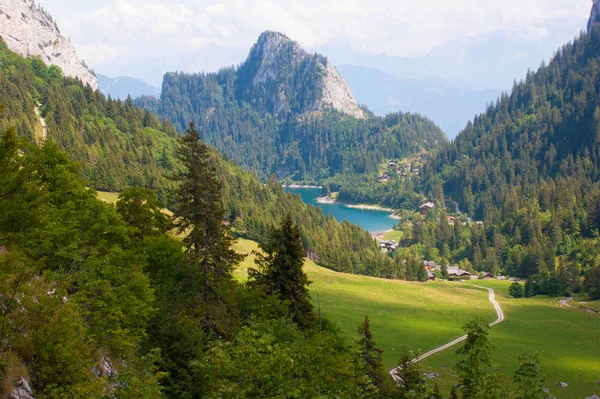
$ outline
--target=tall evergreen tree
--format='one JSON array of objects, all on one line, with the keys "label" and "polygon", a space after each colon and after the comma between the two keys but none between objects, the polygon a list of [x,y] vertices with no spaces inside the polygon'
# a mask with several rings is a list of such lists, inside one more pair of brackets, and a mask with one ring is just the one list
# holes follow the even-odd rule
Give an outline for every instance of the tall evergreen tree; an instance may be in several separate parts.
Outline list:
[{"label": "tall evergreen tree", "polygon": [[[177,154],[179,160],[185,169],[174,178],[179,184],[173,194],[174,215],[179,233],[185,235],[184,242],[186,257],[183,283],[187,289],[189,304],[199,312],[203,322],[203,329],[208,333],[226,334],[231,327],[231,321],[228,316],[232,307],[228,300],[228,289],[233,283],[232,270],[243,258],[232,249],[233,239],[229,234],[229,229],[225,222],[225,211],[222,198],[222,184],[217,174],[209,147],[201,139],[192,122],[186,133],[181,139]],[[200,307],[193,306],[198,300]]]},{"label": "tall evergreen tree", "polygon": [[381,356],[382,350],[377,346],[372,333],[368,316],[365,316],[364,322],[358,327],[359,338],[358,342],[360,355],[364,363],[363,362],[365,368],[363,374],[367,375],[372,382],[379,391],[379,397],[385,397],[388,392],[390,379],[385,370]]},{"label": "tall evergreen tree", "polygon": [[396,374],[399,378],[398,385],[401,399],[422,398],[426,391],[426,382],[423,373],[423,369],[420,363],[414,360],[419,358],[419,354],[404,348],[403,352],[401,353]]},{"label": "tall evergreen tree", "polygon": [[316,319],[308,288],[310,282],[303,269],[305,255],[301,237],[301,229],[293,222],[291,214],[287,213],[284,217],[279,228],[274,228],[267,243],[261,246],[263,253],[258,253],[256,262],[260,270],[250,269],[252,284],[263,286],[269,294],[275,295],[284,301],[289,302],[289,312],[291,317],[300,328],[307,329],[313,325]]},{"label": "tall evergreen tree", "polygon": [[483,388],[487,374],[487,368],[491,366],[491,346],[489,342],[488,333],[489,328],[487,324],[481,320],[475,320],[466,324],[463,328],[467,334],[467,338],[464,345],[455,352],[462,357],[456,366],[462,387],[462,399],[474,399],[479,398]]}]

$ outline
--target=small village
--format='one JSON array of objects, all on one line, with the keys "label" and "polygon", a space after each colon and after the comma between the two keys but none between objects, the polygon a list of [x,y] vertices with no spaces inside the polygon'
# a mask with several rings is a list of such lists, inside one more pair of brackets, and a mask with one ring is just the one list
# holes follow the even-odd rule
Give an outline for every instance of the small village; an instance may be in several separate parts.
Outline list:
[{"label": "small village", "polygon": [[[472,273],[468,271],[460,269],[460,266],[445,265],[447,276],[444,276],[443,266],[435,263],[435,261],[424,260],[424,269],[427,271],[428,281],[435,281],[443,276],[449,281],[472,280],[482,279],[489,280],[494,279],[493,275],[487,272]],[[389,240],[377,238],[381,251],[385,253],[394,251],[400,248],[400,243],[394,240]],[[436,206],[433,202],[427,201],[418,208],[420,216],[426,217]],[[448,224],[453,225],[459,220],[456,216],[448,215]],[[506,276],[497,276],[496,280],[507,280]],[[517,281],[520,279],[509,279],[512,281]],[[481,225],[481,222],[473,222]]]},{"label": "small village", "polygon": [[409,159],[404,161],[397,161],[389,158],[386,169],[382,174],[378,176],[378,182],[382,184],[391,180],[394,174],[395,174],[403,180],[409,180],[420,175],[423,164],[423,159],[428,158],[429,154],[422,154],[422,158]]}]

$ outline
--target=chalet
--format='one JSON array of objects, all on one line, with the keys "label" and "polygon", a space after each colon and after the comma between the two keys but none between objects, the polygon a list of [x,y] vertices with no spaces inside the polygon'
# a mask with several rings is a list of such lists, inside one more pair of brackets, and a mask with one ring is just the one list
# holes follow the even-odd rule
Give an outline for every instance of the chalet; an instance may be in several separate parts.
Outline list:
[{"label": "chalet", "polygon": [[419,210],[420,210],[421,215],[426,216],[429,212],[429,211],[435,207],[435,204],[431,203],[432,202],[428,202],[420,206]]},{"label": "chalet", "polygon": [[380,248],[383,250],[391,251],[396,249],[400,246],[399,245],[396,241],[392,240],[381,240],[383,241],[379,241]]},{"label": "chalet", "polygon": [[433,270],[437,268],[434,261],[424,261],[424,266],[426,270]]},{"label": "chalet", "polygon": [[379,176],[378,179],[379,183],[384,183],[388,181],[389,179],[389,174],[390,173],[386,172],[385,173]]},{"label": "chalet", "polygon": [[450,225],[454,225],[456,221],[456,217],[452,216],[448,216],[448,222]]},{"label": "chalet", "polygon": [[468,277],[472,274],[468,272],[460,269],[458,266],[451,266],[447,268],[449,278],[450,277]]},{"label": "chalet", "polygon": [[428,276],[428,280],[430,281],[434,281],[436,280],[436,276],[434,272],[432,271],[427,271]]},{"label": "chalet", "polygon": [[394,160],[390,160],[388,164],[389,167],[393,167],[396,166],[396,162]]}]

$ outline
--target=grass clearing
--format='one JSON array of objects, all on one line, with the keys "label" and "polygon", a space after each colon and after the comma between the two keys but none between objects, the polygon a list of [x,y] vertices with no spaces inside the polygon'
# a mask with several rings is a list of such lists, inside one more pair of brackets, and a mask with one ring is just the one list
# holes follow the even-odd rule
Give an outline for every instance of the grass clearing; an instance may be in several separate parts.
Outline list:
[{"label": "grass clearing", "polygon": [[[340,328],[341,332],[349,338],[356,337],[358,327],[365,315],[369,315],[376,343],[384,350],[383,357],[387,368],[391,369],[396,363],[403,346],[424,352],[442,345],[462,335],[462,326],[477,316],[489,322],[496,320],[496,314],[486,292],[473,285],[492,288],[496,291],[496,298],[505,313],[506,321],[490,329],[490,338],[494,346],[493,359],[501,372],[511,378],[518,367],[518,355],[534,351],[539,352],[544,372],[548,375],[546,385],[557,399],[578,399],[600,394],[600,385],[596,384],[600,377],[600,315],[591,313],[579,308],[560,307],[558,299],[542,297],[527,299],[513,299],[508,293],[510,281],[480,280],[464,283],[414,283],[338,273],[320,267],[311,262],[306,262],[305,269],[312,283],[310,287],[314,306],[320,301],[322,313]],[[451,368],[457,363],[454,346],[423,361],[425,370],[440,373],[436,380],[446,397],[457,376]],[[255,243],[241,239],[236,245],[237,250],[246,253],[257,247]],[[554,385],[562,380],[570,386],[564,390]],[[248,257],[245,262],[253,262]],[[589,302],[594,306],[599,302]]]},{"label": "grass clearing", "polygon": [[404,232],[395,230],[390,230],[392,231],[388,231],[383,234],[383,239],[386,240],[393,240],[397,242],[401,242],[405,238],[404,236]]},{"label": "grass clearing", "polygon": [[[542,363],[543,370],[547,375],[546,385],[557,399],[584,398],[600,393],[600,386],[596,383],[600,378],[600,316],[589,313],[582,309],[561,307],[557,299],[542,297],[526,299],[515,299],[509,296],[508,289],[510,282],[494,281],[472,281],[467,283],[493,288],[496,292],[496,299],[504,311],[506,320],[490,330],[490,339],[495,348],[493,352],[493,359],[501,372],[511,378],[518,367],[518,357],[527,352],[538,352]],[[457,378],[451,368],[458,361],[453,347],[422,362],[427,370],[439,373],[440,377],[436,380],[444,392],[448,392]],[[559,382],[565,382],[570,385],[563,390],[555,385]]]}]

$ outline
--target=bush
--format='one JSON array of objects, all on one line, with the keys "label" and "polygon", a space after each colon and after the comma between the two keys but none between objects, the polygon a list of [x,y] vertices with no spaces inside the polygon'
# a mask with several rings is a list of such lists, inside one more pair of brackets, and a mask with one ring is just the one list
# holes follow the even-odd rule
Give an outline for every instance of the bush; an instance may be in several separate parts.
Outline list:
[{"label": "bush", "polygon": [[520,283],[516,282],[515,282],[510,286],[509,291],[510,295],[514,297],[515,298],[523,298],[525,295],[525,288]]}]

